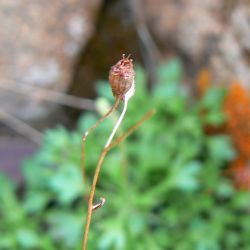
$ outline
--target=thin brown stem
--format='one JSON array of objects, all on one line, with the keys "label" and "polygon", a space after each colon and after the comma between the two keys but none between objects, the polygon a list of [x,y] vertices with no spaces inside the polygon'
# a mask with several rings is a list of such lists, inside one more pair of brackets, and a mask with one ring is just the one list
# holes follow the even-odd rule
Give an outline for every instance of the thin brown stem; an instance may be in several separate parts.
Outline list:
[{"label": "thin brown stem", "polygon": [[87,250],[87,245],[89,230],[92,216],[93,208],[93,203],[96,186],[101,168],[104,159],[109,150],[114,147],[121,143],[124,140],[132,133],[143,123],[152,116],[155,112],[153,109],[152,111],[150,111],[134,125],[124,134],[116,139],[113,143],[111,143],[106,147],[103,150],[99,158],[97,166],[95,171],[88,202],[88,209],[84,234],[84,237],[82,245],[82,250]]},{"label": "thin brown stem", "polygon": [[121,101],[121,97],[118,97],[115,102],[115,103],[111,109],[103,116],[91,127],[86,131],[82,139],[82,156],[81,158],[82,174],[84,182],[86,182],[86,178],[85,163],[85,144],[87,137],[90,133],[91,132],[102,122],[112,114],[114,110],[116,110],[119,105],[120,101]]},{"label": "thin brown stem", "polygon": [[94,196],[97,182],[101,168],[103,161],[106,155],[110,148],[108,147],[103,150],[98,161],[98,163],[95,171],[91,189],[89,198],[88,203],[88,209],[86,221],[84,236],[83,244],[82,249],[85,250],[87,249],[87,244],[88,236],[91,220],[93,209],[92,210]]}]

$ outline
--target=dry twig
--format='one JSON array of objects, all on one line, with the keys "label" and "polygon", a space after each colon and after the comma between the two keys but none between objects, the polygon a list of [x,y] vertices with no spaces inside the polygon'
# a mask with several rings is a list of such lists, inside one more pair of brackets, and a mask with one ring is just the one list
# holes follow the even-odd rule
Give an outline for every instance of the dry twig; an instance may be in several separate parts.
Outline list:
[{"label": "dry twig", "polygon": [[42,134],[29,125],[19,119],[18,119],[11,115],[1,110],[0,111],[0,121],[4,123],[6,125],[22,135],[23,135],[36,144],[40,144],[42,140]]},{"label": "dry twig", "polygon": [[35,86],[28,84],[24,83],[25,86],[21,87],[20,86],[16,84],[10,83],[10,81],[3,81],[9,83],[7,84],[0,84],[0,88],[9,91],[24,95],[28,95],[30,98],[44,100],[55,103],[75,108],[92,111],[96,110],[95,101],[89,99],[77,97],[53,90],[46,89],[41,87]]}]

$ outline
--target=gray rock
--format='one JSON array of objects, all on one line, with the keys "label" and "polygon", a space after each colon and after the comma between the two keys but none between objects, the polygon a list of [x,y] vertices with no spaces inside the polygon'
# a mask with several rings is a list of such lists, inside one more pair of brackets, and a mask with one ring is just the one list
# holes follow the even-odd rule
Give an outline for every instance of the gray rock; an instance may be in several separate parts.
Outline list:
[{"label": "gray rock", "polygon": [[[40,1],[26,0],[16,1],[2,0],[0,3],[0,20],[1,24],[0,35],[0,88],[0,104],[2,109],[22,119],[27,120],[42,118],[47,115],[51,111],[51,107],[34,93],[30,93],[27,86],[31,85],[64,92],[69,86],[74,64],[78,53],[85,45],[94,31],[96,14],[101,4],[102,0],[46,0]],[[27,88],[27,95],[23,95],[2,89],[3,87],[14,88]]]},{"label": "gray rock", "polygon": [[236,79],[240,81],[243,85],[250,85],[250,0],[242,1],[225,0],[221,1],[215,0],[207,0],[203,1],[197,0],[167,0],[141,0],[147,22],[147,24],[165,53],[174,49],[176,53],[185,56],[194,68],[198,69],[205,64],[211,71],[219,82],[228,83]]}]

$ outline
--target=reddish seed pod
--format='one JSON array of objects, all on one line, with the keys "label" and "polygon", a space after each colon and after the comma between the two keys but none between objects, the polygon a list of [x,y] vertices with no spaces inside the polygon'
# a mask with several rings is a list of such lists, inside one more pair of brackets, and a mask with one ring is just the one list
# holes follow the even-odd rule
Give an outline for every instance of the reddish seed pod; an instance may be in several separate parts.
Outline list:
[{"label": "reddish seed pod", "polygon": [[115,65],[111,67],[109,74],[109,80],[112,90],[113,94],[115,98],[120,97],[124,99],[124,97],[127,92],[132,86],[134,83],[135,73],[133,67],[133,60],[129,58],[130,54],[128,57],[125,57],[125,54],[123,54],[123,58],[116,63]]}]

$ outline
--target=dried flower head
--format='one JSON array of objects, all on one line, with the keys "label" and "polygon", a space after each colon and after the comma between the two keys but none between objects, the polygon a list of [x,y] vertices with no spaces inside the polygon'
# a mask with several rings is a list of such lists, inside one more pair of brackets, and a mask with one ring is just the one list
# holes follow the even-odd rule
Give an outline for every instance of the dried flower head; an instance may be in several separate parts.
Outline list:
[{"label": "dried flower head", "polygon": [[112,91],[115,98],[121,97],[119,98],[124,99],[129,90],[130,94],[129,98],[134,94],[134,90],[135,74],[133,67],[133,60],[129,58],[131,56],[125,57],[125,54],[123,54],[122,59],[118,61],[115,65],[111,67],[109,74],[109,80],[112,90]]}]

